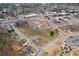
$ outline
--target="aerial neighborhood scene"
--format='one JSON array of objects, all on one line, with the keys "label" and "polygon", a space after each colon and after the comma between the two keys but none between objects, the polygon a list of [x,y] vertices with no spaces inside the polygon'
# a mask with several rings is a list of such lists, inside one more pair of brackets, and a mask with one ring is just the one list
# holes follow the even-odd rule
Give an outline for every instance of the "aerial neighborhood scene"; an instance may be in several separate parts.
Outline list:
[{"label": "aerial neighborhood scene", "polygon": [[79,3],[0,3],[0,56],[79,56]]}]

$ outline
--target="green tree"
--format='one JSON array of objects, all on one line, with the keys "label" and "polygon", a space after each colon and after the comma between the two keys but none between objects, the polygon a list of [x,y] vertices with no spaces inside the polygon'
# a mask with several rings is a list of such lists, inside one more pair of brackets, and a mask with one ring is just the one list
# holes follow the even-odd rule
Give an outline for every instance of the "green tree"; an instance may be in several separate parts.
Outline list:
[{"label": "green tree", "polygon": [[54,32],[52,31],[50,31],[50,36],[53,36],[54,34]]}]

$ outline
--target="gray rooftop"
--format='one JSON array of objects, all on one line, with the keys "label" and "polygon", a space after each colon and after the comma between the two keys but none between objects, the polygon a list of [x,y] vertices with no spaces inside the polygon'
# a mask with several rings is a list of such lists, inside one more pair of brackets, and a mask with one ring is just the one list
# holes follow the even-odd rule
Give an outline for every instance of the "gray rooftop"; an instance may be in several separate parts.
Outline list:
[{"label": "gray rooftop", "polygon": [[79,36],[72,36],[68,37],[65,41],[65,43],[70,44],[70,43],[75,46],[78,46],[79,48]]}]

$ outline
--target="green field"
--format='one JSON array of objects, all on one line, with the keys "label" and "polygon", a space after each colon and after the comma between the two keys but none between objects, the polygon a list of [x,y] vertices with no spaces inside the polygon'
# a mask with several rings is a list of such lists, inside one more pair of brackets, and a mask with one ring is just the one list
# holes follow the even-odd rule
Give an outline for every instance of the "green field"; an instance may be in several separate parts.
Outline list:
[{"label": "green field", "polygon": [[29,28],[25,27],[27,28],[19,28],[20,31],[28,37],[30,38],[36,35],[41,34],[41,31],[39,30]]}]

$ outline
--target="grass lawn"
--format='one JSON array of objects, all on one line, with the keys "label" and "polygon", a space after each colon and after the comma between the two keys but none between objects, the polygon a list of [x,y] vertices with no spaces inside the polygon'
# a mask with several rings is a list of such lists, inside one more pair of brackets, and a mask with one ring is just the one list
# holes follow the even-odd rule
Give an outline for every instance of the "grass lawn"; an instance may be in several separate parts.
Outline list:
[{"label": "grass lawn", "polygon": [[[59,33],[53,29],[51,28],[52,29],[47,29],[41,30],[29,28],[26,26],[27,27],[19,28],[19,29],[22,33],[26,35],[27,37],[32,38],[32,37],[40,34],[40,38],[38,38],[36,39],[42,42],[37,43],[36,40],[33,40],[33,42],[39,46],[41,46],[54,38],[57,37],[57,36]],[[51,36],[50,37],[50,32],[53,31],[55,33]]]},{"label": "grass lawn", "polygon": [[53,30],[51,31],[54,31],[54,35],[50,36],[50,30],[51,32],[50,28],[49,30],[42,31],[41,35],[38,39],[37,37],[37,40],[41,40],[41,42],[37,43],[36,40],[33,40],[33,41],[36,45],[41,46],[44,44],[45,44],[49,41],[55,38],[56,36],[57,38],[57,34],[59,33],[57,33]]},{"label": "grass lawn", "polygon": [[41,33],[41,31],[29,28],[25,27],[27,28],[19,28],[20,31],[24,34],[30,38]]},{"label": "grass lawn", "polygon": [[[57,32],[53,29],[49,29],[47,30],[46,30],[42,36],[43,37],[44,37],[46,42],[47,42],[52,39],[56,37],[58,33],[59,32]],[[50,32],[53,31],[55,33],[51,36],[50,37]]]}]

